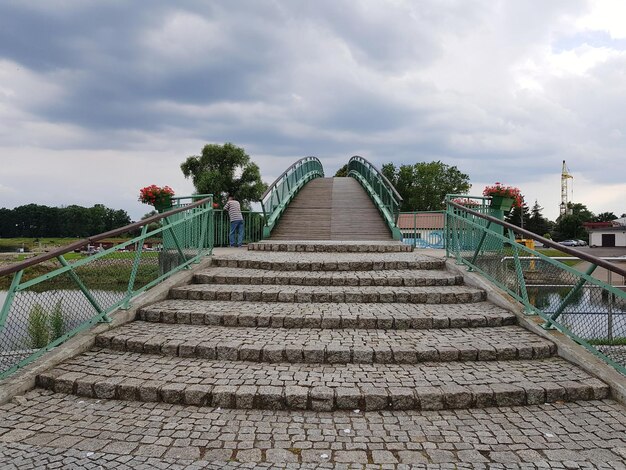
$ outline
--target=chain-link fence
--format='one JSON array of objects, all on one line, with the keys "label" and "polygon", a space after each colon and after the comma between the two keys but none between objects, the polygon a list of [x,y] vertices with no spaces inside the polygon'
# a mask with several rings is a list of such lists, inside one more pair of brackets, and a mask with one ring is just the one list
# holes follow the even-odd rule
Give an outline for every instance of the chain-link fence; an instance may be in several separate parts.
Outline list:
[{"label": "chain-link fence", "polygon": [[[586,347],[622,372],[626,373],[626,277],[626,271],[606,260],[600,259],[574,249],[564,247],[488,215],[474,211],[457,203],[449,202],[447,213],[447,239],[449,255],[456,258],[458,262],[483,275],[522,303],[527,313],[540,315],[545,321],[544,328],[557,328]],[[519,239],[532,239],[564,252],[570,256],[555,259],[522,243]]]},{"label": "chain-link fence", "polygon": [[[0,270],[0,293],[0,307],[0,378],[4,377],[70,337],[96,323],[109,321],[108,314],[117,308],[126,306],[133,297],[146,290],[209,253],[213,246],[214,226],[211,197],[196,203],[142,221],[114,231],[77,242],[67,247]],[[133,238],[109,248],[104,248],[106,238],[130,232],[136,234]]]}]

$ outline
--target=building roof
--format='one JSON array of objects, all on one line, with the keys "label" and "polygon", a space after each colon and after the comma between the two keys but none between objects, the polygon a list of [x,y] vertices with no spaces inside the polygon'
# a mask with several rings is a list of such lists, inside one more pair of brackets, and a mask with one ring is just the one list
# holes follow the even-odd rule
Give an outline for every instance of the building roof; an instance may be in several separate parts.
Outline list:
[{"label": "building roof", "polygon": [[582,225],[590,232],[593,231],[609,231],[622,230],[626,229],[626,217],[604,222],[587,222]]},{"label": "building roof", "polygon": [[398,228],[402,230],[425,229],[433,229],[442,230],[444,227],[444,213],[401,213],[398,218],[397,224]]}]

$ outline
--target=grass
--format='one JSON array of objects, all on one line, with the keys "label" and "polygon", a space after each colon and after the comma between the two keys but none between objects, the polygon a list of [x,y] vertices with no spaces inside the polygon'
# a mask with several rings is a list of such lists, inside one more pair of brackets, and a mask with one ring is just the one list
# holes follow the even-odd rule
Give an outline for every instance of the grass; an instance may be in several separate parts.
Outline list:
[{"label": "grass", "polygon": [[547,256],[552,257],[572,257],[572,255],[564,253],[559,250],[551,248],[540,248],[536,250]]},{"label": "grass", "polygon": [[[29,251],[37,251],[41,248],[43,250],[50,250],[65,246],[80,240],[82,238],[70,238],[48,237],[36,238],[18,237],[16,238],[0,238],[0,247],[14,247],[21,248],[22,246]],[[117,243],[121,243],[129,239],[117,237],[115,238],[108,238],[102,241]]]},{"label": "grass", "polygon": [[[127,253],[118,253],[105,257],[98,261],[76,268],[76,272],[85,285],[90,289],[115,290],[126,290],[129,281],[134,253]],[[142,253],[142,260],[155,260],[148,263],[142,262],[139,266],[135,283],[136,288],[142,286],[155,279],[159,276],[158,253],[152,252]],[[37,291],[45,291],[55,289],[76,289],[76,285],[66,273],[42,282],[31,288]],[[60,267],[59,263],[55,261],[48,261],[26,269],[22,278],[22,283],[26,281],[31,280],[48,273]],[[0,277],[0,290],[7,290],[10,286],[13,275]]]},{"label": "grass", "polygon": [[537,251],[548,257],[565,257],[572,258],[572,260],[556,260],[568,266],[573,266],[579,263],[580,261],[579,259],[571,255],[552,248],[548,248],[546,249],[537,249]]},{"label": "grass", "polygon": [[614,338],[610,340],[607,338],[599,338],[587,340],[588,343],[592,345],[598,345],[621,346],[626,346],[626,337],[617,337],[619,338]]},{"label": "grass", "polygon": [[78,238],[56,238],[52,237],[40,238],[31,238],[19,237],[17,238],[0,238],[0,247],[22,247],[22,245],[27,249],[39,248],[39,244],[41,243],[41,247],[47,249],[56,248],[70,244],[78,240]]}]

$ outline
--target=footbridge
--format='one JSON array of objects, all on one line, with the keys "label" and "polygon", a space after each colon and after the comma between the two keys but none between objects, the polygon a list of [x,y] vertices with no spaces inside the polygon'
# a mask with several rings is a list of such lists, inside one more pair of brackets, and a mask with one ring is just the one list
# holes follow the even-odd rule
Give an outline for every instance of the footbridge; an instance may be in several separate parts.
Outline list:
[{"label": "footbridge", "polygon": [[[398,222],[401,197],[380,172],[362,157],[351,158],[347,178],[326,178],[320,160],[309,156],[291,165],[266,191],[260,213],[246,213],[246,248],[219,248],[224,232],[223,214],[213,208],[211,195],[176,200],[173,209],[119,230],[97,236],[0,270],[7,289],[0,315],[0,468],[419,468],[427,469],[472,468],[626,468],[626,355],[624,351],[626,295],[622,289],[626,273],[620,266],[563,246],[570,259],[567,265],[517,241],[520,235],[551,243],[501,220],[502,213],[488,198],[473,197],[470,207],[451,194],[446,200],[444,250],[421,251],[403,242]],[[74,255],[74,251],[130,231],[134,237],[91,256]]]}]

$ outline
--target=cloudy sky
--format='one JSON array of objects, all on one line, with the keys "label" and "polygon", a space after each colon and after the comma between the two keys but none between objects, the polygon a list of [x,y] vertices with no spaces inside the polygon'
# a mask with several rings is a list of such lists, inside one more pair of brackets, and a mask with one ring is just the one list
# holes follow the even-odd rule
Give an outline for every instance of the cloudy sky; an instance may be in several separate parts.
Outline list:
[{"label": "cloudy sky", "polygon": [[594,212],[626,213],[626,3],[621,0],[429,0],[285,0],[164,1],[2,0],[0,6],[0,208],[36,202],[51,205],[104,205],[127,210],[135,220],[150,209],[137,201],[138,189],[148,184],[171,185],[180,196],[194,191],[178,167],[187,156],[197,154],[205,143],[231,142],[243,147],[259,165],[268,184],[296,159],[308,155],[318,156],[330,176],[353,155],[360,154],[376,164],[440,160],[470,174],[474,195],[495,180],[520,187],[530,205],[537,199],[550,219],[558,216],[561,162],[565,159],[573,175],[574,201],[585,203]]}]

